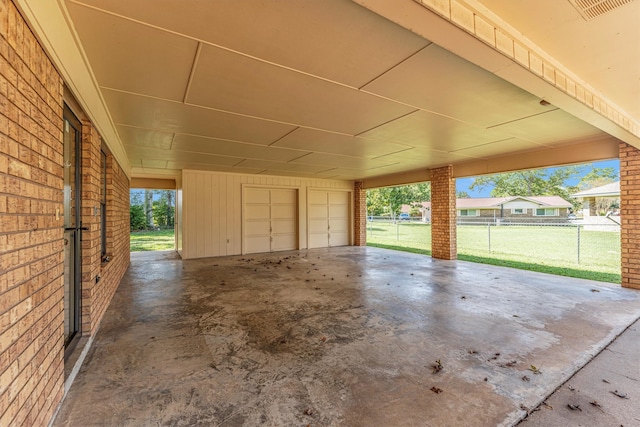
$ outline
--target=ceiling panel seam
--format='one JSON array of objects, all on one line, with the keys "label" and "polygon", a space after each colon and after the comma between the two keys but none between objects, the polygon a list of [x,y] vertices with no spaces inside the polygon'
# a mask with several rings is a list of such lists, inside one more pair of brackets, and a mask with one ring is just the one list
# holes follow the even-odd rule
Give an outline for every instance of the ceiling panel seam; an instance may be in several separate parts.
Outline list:
[{"label": "ceiling panel seam", "polygon": [[300,126],[298,126],[293,129],[287,132],[283,135],[279,137],[272,142],[267,145],[269,147],[270,147],[274,145],[294,132],[299,129],[300,129]]},{"label": "ceiling panel seam", "polygon": [[[444,18],[452,24],[464,31],[524,69],[541,78],[549,85],[607,119],[619,128],[634,137],[640,138],[640,122],[597,89],[593,87],[584,80],[523,35],[491,11],[476,0],[465,0],[466,6],[460,2],[450,3],[454,0],[442,0],[448,3],[454,4],[476,18],[481,20],[493,29],[494,39],[489,40],[477,31],[466,27],[454,19],[453,13],[446,13],[446,9],[435,7],[436,2],[432,0],[412,0],[416,3]],[[522,62],[513,51],[509,52],[501,49],[496,45],[495,35],[498,31],[503,33],[504,37],[512,39],[514,45],[519,44],[525,49],[527,59],[536,59],[535,64],[528,61]],[[563,89],[555,72],[548,75],[544,73],[545,66],[550,67],[555,71],[562,70],[563,79],[573,80],[574,90]],[[587,96],[579,97],[574,87],[579,87]],[[493,70],[494,74],[502,78],[500,70]],[[591,97],[593,105],[586,101]],[[594,98],[598,98],[597,104]]]},{"label": "ceiling panel seam", "polygon": [[404,63],[421,52],[433,43],[425,39],[428,43],[427,44],[405,58],[398,62],[370,80],[359,87],[358,90],[361,90],[375,81],[400,65]]},{"label": "ceiling panel seam", "polygon": [[523,117],[518,118],[516,119],[501,123],[489,126],[485,129],[489,129],[499,127],[508,124],[516,122],[538,116],[550,113],[556,111],[560,110],[559,108],[555,108],[550,110],[549,110]]},{"label": "ceiling panel seam", "polygon": [[184,95],[183,100],[183,104],[187,102],[187,101],[194,76],[195,72],[201,52],[202,48],[202,43],[198,42],[196,50],[191,68]]},{"label": "ceiling panel seam", "polygon": [[[247,118],[296,127],[313,130],[348,136],[359,136],[369,131],[419,111],[421,111],[432,114],[452,120],[472,126],[478,126],[473,124],[442,114],[428,110],[422,109],[409,104],[402,103],[392,99],[373,94],[374,96],[394,102],[398,104],[414,108],[414,110],[383,123],[355,134],[350,134],[322,128],[293,123],[252,115],[196,104],[185,102],[185,103],[165,98],[123,90],[111,87],[101,86],[101,88],[115,92],[123,93],[136,96],[182,105],[233,115],[240,117]],[[366,90],[361,92],[368,93]],[[374,138],[365,138],[369,140]]]},{"label": "ceiling panel seam", "polygon": [[[415,113],[422,110],[418,109],[414,109],[416,110],[401,115],[395,118],[382,123],[375,126],[371,128],[358,133],[354,136],[358,137],[361,135],[378,128],[402,118],[406,117]],[[367,138],[370,139],[372,138]]]},{"label": "ceiling panel seam", "polygon": [[[304,71],[270,61],[233,49],[162,27],[128,17],[93,6],[78,2],[74,0],[69,0],[73,3],[138,24],[194,41],[198,42],[198,46],[192,70],[189,77],[188,90],[190,86],[196,63],[203,45],[207,45],[218,49],[242,56],[256,61],[322,81],[356,91],[361,92],[401,105],[418,109],[465,123],[470,124],[459,119],[441,114],[434,111],[425,110],[414,105],[410,104],[369,91],[363,89],[363,88],[412,57],[419,53],[433,44],[430,40],[424,39],[427,44],[370,81],[359,87],[353,86]],[[186,105],[190,105],[205,108],[210,108],[197,104],[187,102],[187,92],[182,102]],[[298,126],[300,125],[262,118],[264,120],[269,120],[274,122]],[[214,110],[243,115],[229,111],[211,108]],[[135,92],[121,91],[126,93],[139,94]],[[119,90],[113,88],[107,89]],[[165,100],[165,98],[157,98]]]}]

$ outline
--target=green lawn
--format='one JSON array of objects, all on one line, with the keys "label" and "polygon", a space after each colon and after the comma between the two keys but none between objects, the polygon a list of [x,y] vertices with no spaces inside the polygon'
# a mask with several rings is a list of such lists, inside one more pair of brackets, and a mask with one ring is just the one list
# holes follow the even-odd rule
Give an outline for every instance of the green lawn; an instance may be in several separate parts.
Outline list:
[{"label": "green lawn", "polygon": [[[616,283],[620,283],[620,234],[616,232],[586,231],[582,228],[578,234],[578,227],[548,226],[504,226],[460,225],[457,228],[458,259],[507,266],[522,269]],[[413,223],[390,224],[392,223],[374,222],[367,225],[367,242],[372,246],[415,252],[431,255],[431,230],[429,224]]]},{"label": "green lawn", "polygon": [[173,228],[168,230],[148,231],[135,231],[130,234],[130,252],[141,251],[169,250],[174,249],[175,245],[174,232]]}]

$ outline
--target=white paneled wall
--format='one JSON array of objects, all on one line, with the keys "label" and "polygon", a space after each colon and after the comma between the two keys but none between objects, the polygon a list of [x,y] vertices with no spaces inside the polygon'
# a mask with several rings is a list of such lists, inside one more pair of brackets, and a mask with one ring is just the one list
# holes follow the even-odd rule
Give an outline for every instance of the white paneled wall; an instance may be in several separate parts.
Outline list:
[{"label": "white paneled wall", "polygon": [[254,186],[298,189],[298,236],[300,249],[307,249],[307,189],[353,189],[353,181],[346,181],[253,175],[231,174],[204,171],[184,170],[182,178],[181,207],[182,214],[181,221],[182,253],[183,259],[243,254],[242,237],[243,188]]},{"label": "white paneled wall", "polygon": [[176,203],[175,212],[176,237],[175,244],[176,249],[180,256],[183,256],[183,229],[182,225],[183,207],[183,195],[182,184],[181,179],[177,179],[176,182],[177,185],[175,203]]}]

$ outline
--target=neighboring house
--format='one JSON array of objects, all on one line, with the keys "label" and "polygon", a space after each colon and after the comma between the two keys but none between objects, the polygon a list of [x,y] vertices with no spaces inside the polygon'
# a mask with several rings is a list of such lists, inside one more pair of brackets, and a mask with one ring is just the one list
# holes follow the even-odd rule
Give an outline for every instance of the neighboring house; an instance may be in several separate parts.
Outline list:
[{"label": "neighboring house", "polygon": [[573,194],[570,196],[583,202],[583,218],[585,218],[598,215],[597,209],[598,205],[596,202],[596,198],[604,198],[609,199],[610,203],[607,204],[609,205],[614,202],[619,202],[620,194],[620,181],[615,182]]},{"label": "neighboring house", "polygon": [[[518,222],[539,222],[553,220],[567,220],[572,204],[558,196],[509,196],[511,197],[487,198],[471,198],[457,199],[456,204],[458,220],[466,222],[499,222],[503,221]],[[423,221],[429,222],[431,215],[431,202],[423,202],[420,209],[423,214]],[[403,205],[400,211],[408,213],[411,209],[411,205]]]}]

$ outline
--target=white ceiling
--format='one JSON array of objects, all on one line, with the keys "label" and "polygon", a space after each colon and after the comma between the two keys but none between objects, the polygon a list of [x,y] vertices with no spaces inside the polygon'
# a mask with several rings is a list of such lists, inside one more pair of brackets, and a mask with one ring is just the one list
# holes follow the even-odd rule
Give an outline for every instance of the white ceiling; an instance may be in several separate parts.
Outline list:
[{"label": "white ceiling", "polygon": [[[368,10],[347,0],[302,1],[248,1],[154,0],[152,8],[148,0],[69,0],[65,3],[119,135],[126,148],[134,176],[154,175],[190,169],[326,178],[359,179],[562,145],[605,136],[602,131],[551,105],[543,106],[538,98]],[[537,2],[485,0],[486,7],[504,10],[514,26],[527,24],[526,14]],[[612,88],[621,106],[640,100]],[[549,31],[561,27],[574,32],[575,26],[553,25],[542,19]],[[608,81],[606,72],[592,72],[594,81]],[[576,48],[573,57],[579,70],[583,60]],[[547,0],[545,7],[553,9],[559,0]]]}]

